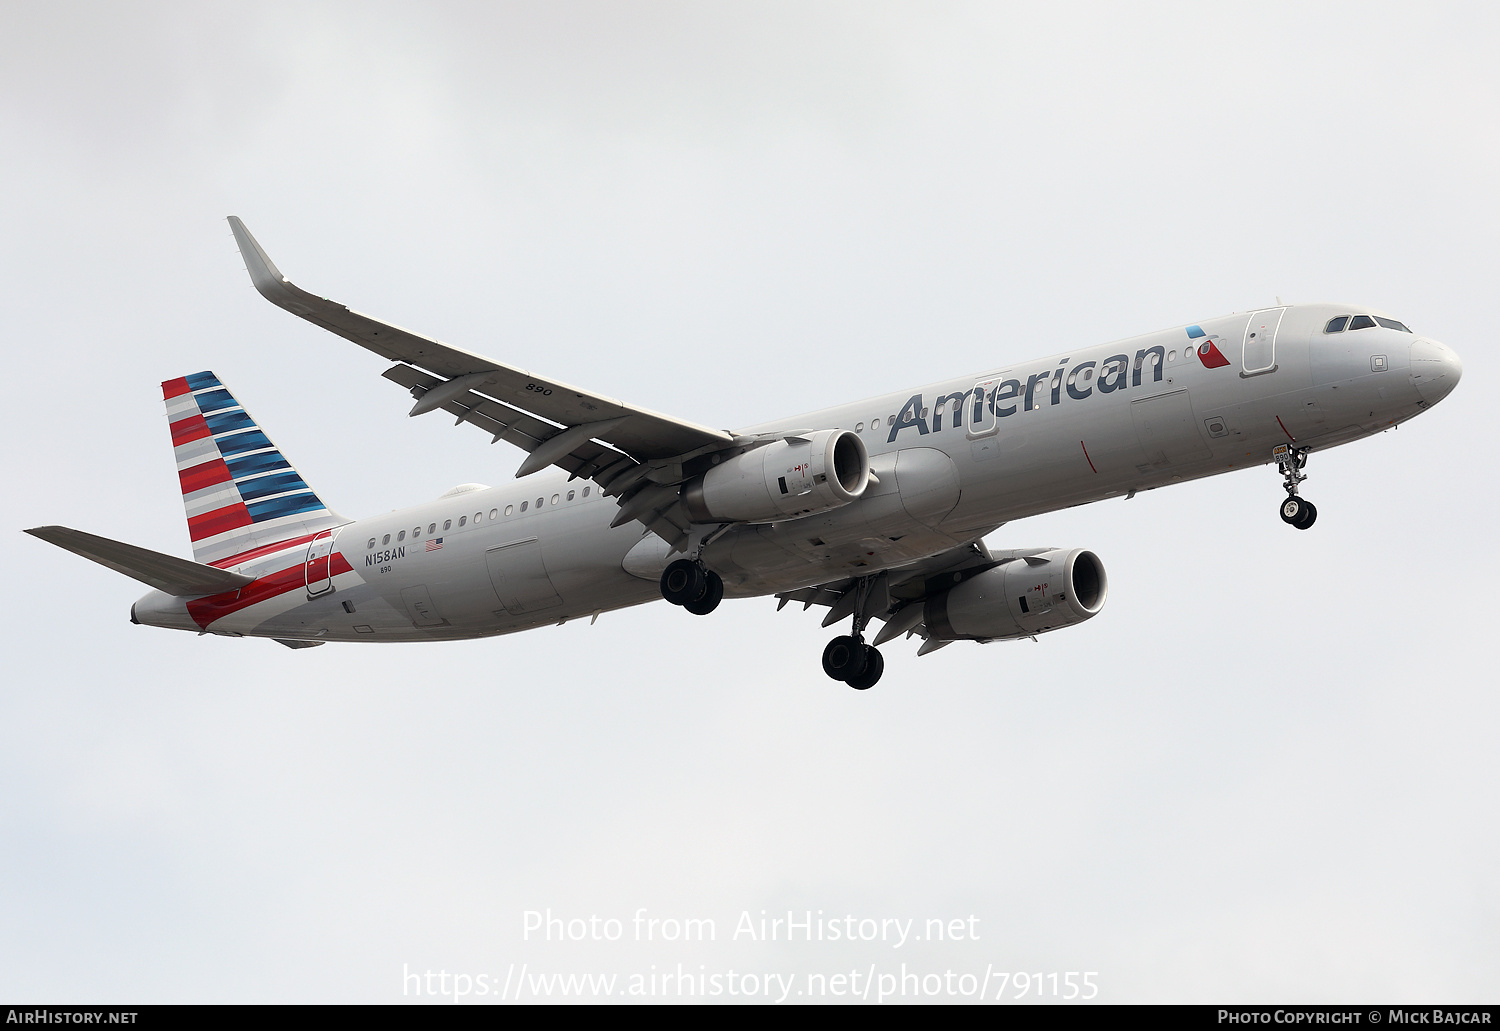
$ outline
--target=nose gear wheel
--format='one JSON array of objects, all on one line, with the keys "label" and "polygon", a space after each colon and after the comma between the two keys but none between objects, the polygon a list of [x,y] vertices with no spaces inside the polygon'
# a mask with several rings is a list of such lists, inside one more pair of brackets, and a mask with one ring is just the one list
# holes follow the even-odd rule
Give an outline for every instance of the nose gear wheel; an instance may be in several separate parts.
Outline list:
[{"label": "nose gear wheel", "polygon": [[1283,521],[1299,529],[1308,529],[1316,519],[1317,513],[1316,507],[1310,502],[1296,496],[1290,496],[1280,505],[1280,515]]},{"label": "nose gear wheel", "polygon": [[1279,513],[1282,520],[1298,529],[1303,530],[1310,528],[1316,519],[1317,511],[1314,505],[1299,496],[1299,486],[1307,477],[1302,471],[1307,461],[1308,449],[1287,445],[1280,445],[1272,451],[1284,480],[1284,488],[1288,496],[1280,505]]}]

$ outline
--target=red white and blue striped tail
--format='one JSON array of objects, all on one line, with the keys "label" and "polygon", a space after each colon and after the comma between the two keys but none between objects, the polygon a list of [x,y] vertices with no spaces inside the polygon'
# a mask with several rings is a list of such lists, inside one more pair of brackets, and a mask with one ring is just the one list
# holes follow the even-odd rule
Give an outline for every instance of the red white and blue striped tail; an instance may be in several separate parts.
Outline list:
[{"label": "red white and blue striped tail", "polygon": [[194,557],[199,562],[228,567],[238,558],[345,522],[328,509],[213,372],[202,372],[162,383]]}]

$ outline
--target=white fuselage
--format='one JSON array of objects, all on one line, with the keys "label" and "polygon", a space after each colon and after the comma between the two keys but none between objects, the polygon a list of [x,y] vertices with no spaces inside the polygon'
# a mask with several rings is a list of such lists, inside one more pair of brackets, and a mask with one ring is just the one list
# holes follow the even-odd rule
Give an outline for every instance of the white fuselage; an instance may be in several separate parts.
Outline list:
[{"label": "white fuselage", "polygon": [[[1250,335],[1265,312],[1241,313],[1109,344],[1091,346],[745,429],[744,433],[843,428],[862,435],[877,480],[854,502],[824,514],[765,524],[702,528],[694,536],[706,565],[720,574],[730,597],[768,595],[914,562],[977,539],[1006,521],[1272,461],[1272,449],[1283,443],[1320,450],[1378,432],[1422,412],[1451,389],[1459,367],[1451,350],[1417,335],[1381,327],[1325,335],[1327,319],[1359,308],[1299,304],[1282,309],[1269,343]],[[506,633],[655,600],[668,545],[633,521],[611,530],[618,507],[595,486],[550,471],[505,486],[452,493],[432,502],[343,525],[315,539],[289,544],[229,567],[264,580],[231,595],[191,602],[154,592],[137,602],[133,618],[153,625],[292,640],[403,641],[466,638]],[[1196,351],[1207,342],[1228,363],[1210,368]],[[1109,358],[1124,355],[1125,369],[1112,369]]]}]

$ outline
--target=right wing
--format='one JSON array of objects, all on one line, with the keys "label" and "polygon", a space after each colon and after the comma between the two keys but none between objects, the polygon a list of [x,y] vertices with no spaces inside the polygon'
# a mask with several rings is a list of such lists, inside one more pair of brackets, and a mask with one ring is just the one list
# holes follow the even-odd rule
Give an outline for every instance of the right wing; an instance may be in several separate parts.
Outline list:
[{"label": "right wing", "polygon": [[[465,351],[384,322],[297,287],[282,275],[238,217],[229,216],[229,222],[255,288],[268,300],[310,322],[397,363],[382,375],[408,389],[417,400],[411,415],[441,409],[492,434],[492,441],[505,440],[531,453],[516,472],[518,477],[555,464],[577,477],[594,480],[624,503],[645,488],[668,486],[683,482],[682,463],[750,441],[732,434],[643,409]],[[672,542],[684,540],[690,523],[674,492],[658,490],[653,497],[661,498],[633,516]]]}]

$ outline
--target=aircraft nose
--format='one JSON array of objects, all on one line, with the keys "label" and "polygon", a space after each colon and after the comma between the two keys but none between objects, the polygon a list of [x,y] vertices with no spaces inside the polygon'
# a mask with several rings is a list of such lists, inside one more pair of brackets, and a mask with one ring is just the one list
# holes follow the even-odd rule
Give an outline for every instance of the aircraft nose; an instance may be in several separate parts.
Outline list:
[{"label": "aircraft nose", "polygon": [[1430,404],[1436,403],[1448,395],[1457,384],[1462,374],[1462,364],[1454,351],[1442,343],[1425,338],[1418,338],[1412,343],[1410,351],[1410,367],[1412,380],[1422,397]]}]

